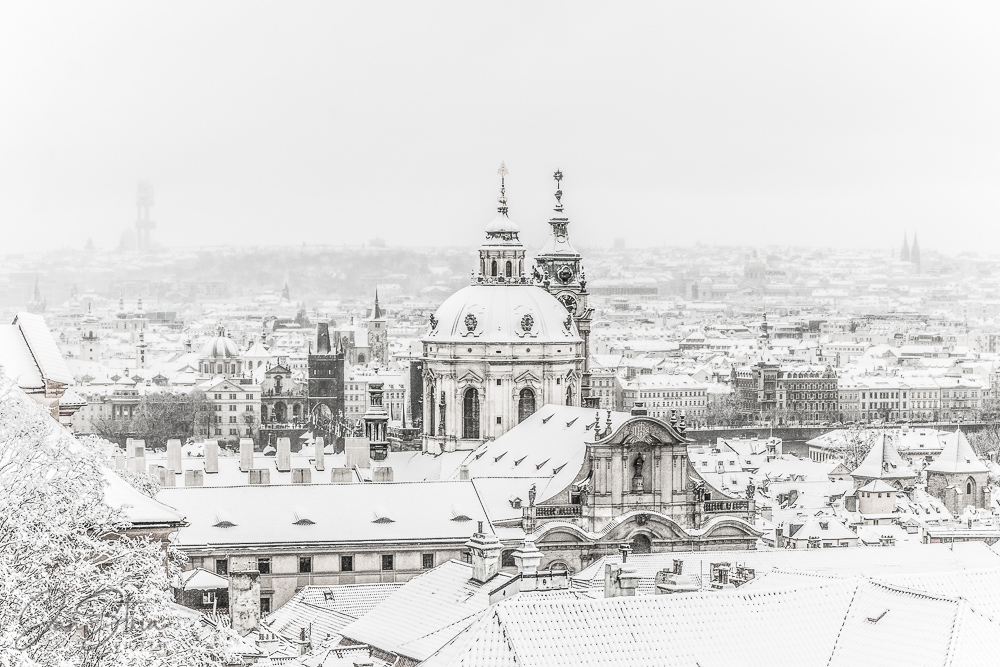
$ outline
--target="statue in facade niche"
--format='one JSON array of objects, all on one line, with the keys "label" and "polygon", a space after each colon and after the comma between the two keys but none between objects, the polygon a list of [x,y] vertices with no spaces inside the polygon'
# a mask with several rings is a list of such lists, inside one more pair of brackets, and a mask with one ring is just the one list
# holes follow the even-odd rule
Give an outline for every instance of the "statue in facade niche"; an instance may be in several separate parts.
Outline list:
[{"label": "statue in facade niche", "polygon": [[641,452],[636,454],[634,462],[634,471],[633,478],[641,478],[644,464],[645,458]]}]

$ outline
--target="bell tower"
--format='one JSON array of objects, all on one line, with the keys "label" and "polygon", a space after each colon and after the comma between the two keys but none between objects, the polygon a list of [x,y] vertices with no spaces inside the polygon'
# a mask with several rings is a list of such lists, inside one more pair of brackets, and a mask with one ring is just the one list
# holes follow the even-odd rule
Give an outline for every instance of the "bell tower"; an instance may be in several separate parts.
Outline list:
[{"label": "bell tower", "polygon": [[563,195],[561,188],[562,172],[557,170],[554,174],[556,183],[554,215],[549,219],[550,233],[545,244],[536,257],[535,279],[542,281],[542,285],[562,303],[573,317],[583,341],[583,368],[581,386],[581,396],[585,398],[590,395],[589,340],[593,310],[589,307],[585,275],[581,256],[570,243],[568,232],[569,219],[565,214],[561,199]]},{"label": "bell tower", "polygon": [[487,284],[526,284],[525,272],[525,250],[519,238],[519,227],[509,218],[505,185],[505,177],[509,173],[503,162],[498,170],[501,181],[499,201],[496,218],[486,227],[486,240],[480,248],[478,274],[474,273],[474,283]]}]

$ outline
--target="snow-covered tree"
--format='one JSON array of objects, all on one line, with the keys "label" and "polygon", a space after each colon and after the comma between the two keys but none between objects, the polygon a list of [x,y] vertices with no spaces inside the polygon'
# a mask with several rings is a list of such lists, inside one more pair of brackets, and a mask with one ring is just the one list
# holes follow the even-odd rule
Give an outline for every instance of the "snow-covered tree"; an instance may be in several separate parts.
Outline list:
[{"label": "snow-covered tree", "polygon": [[161,544],[125,535],[128,521],[120,508],[109,507],[103,500],[109,473],[105,465],[108,453],[99,449],[100,440],[78,441],[0,372],[0,665],[68,665],[193,666],[222,664],[231,637],[218,634],[172,603]]}]

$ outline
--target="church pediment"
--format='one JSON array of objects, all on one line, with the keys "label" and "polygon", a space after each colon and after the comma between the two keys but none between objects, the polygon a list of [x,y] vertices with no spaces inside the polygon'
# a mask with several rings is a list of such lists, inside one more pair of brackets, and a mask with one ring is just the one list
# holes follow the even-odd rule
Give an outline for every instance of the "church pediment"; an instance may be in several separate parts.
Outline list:
[{"label": "church pediment", "polygon": [[622,445],[647,444],[652,445],[664,445],[687,444],[687,438],[663,421],[652,417],[644,416],[638,416],[630,419],[620,426],[617,431],[599,442],[603,444]]},{"label": "church pediment", "polygon": [[459,383],[470,384],[483,384],[484,379],[471,370],[469,370],[459,378]]},{"label": "church pediment", "polygon": [[530,371],[526,371],[519,375],[514,378],[516,383],[521,384],[531,384],[536,385],[540,383],[540,379],[535,374]]}]

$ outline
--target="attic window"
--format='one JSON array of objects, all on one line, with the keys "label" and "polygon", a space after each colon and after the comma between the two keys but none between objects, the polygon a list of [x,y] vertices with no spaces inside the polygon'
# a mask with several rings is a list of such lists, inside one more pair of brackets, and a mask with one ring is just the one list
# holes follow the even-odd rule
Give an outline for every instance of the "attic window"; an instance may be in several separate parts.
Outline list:
[{"label": "attic window", "polygon": [[506,452],[506,451],[499,455],[495,457],[494,456],[494,461],[497,462],[505,456]]},{"label": "attic window", "polygon": [[550,459],[546,459],[546,460],[536,465],[536,470],[540,470]]},{"label": "attic window", "polygon": [[525,455],[515,461],[515,466],[517,466],[528,456],[526,455]]},{"label": "attic window", "polygon": [[557,474],[564,468],[566,464],[563,464],[558,467],[553,469],[553,475]]},{"label": "attic window", "polygon": [[226,528],[235,527],[237,524],[230,519],[227,515],[219,511],[216,515],[216,521],[213,525],[215,527]]},{"label": "attic window", "polygon": [[571,427],[575,421],[579,418],[577,417],[572,420],[568,422],[567,423],[567,427]]},{"label": "attic window", "polygon": [[553,414],[548,416],[548,417],[542,419],[543,424],[547,423],[554,415],[554,412]]},{"label": "attic window", "polygon": [[484,448],[483,451],[475,455],[474,460],[477,460],[487,453],[488,450]]}]

